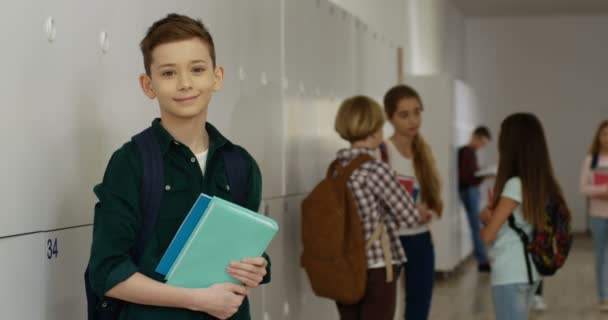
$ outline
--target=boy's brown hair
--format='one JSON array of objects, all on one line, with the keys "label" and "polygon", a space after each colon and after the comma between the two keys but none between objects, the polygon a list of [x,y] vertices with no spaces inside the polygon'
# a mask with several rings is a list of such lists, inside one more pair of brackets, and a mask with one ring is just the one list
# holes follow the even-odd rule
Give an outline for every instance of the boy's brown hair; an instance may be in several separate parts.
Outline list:
[{"label": "boy's brown hair", "polygon": [[191,18],[187,16],[173,13],[166,17],[153,23],[149,28],[145,36],[140,43],[140,47],[143,55],[146,74],[150,76],[150,67],[152,63],[152,51],[158,46],[162,44],[197,38],[207,45],[212,61],[213,68],[216,64],[216,59],[213,39],[207,28],[200,20]]},{"label": "boy's brown hair", "polygon": [[359,140],[364,140],[383,127],[384,119],[381,107],[376,101],[366,96],[355,96],[345,100],[341,105],[338,111],[335,121],[335,130],[342,138],[352,143]]}]

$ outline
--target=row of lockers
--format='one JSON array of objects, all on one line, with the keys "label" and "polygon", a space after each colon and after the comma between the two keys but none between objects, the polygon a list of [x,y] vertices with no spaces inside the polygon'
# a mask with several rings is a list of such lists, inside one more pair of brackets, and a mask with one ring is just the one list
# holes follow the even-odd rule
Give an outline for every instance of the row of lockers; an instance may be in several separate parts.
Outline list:
[{"label": "row of lockers", "polygon": [[[0,292],[1,319],[55,320],[81,320],[86,318],[86,302],[83,279],[83,275],[89,255],[92,227],[85,226],[52,232],[37,233],[0,239],[0,255],[2,259],[0,266],[0,282],[4,285]],[[279,223],[280,229],[268,250],[272,263],[272,279],[271,283],[252,290],[251,307],[253,319],[273,320],[288,319],[335,319],[337,315],[335,305],[330,301],[316,297],[311,290],[306,276],[299,264],[300,248],[300,204],[302,196],[291,197],[264,201],[260,210]]]},{"label": "row of lockers", "polygon": [[308,192],[322,174],[340,142],[333,129],[333,117],[340,102],[346,96],[365,94],[378,98],[397,80],[397,45],[327,0],[268,0],[160,1],[28,0],[0,2],[0,12],[11,12],[0,23],[3,30],[20,30],[7,33],[4,41],[11,44],[9,49],[0,51],[0,59],[8,62],[4,72],[15,76],[0,80],[5,93],[0,122],[0,134],[11,138],[6,141],[7,152],[0,160],[0,174],[4,180],[0,193],[4,195],[0,208],[0,237],[42,230],[50,230],[92,223],[93,186],[99,182],[111,153],[158,116],[158,107],[141,93],[137,79],[144,69],[138,44],[150,23],[173,11],[201,18],[214,36],[218,63],[226,67],[225,87],[213,97],[209,110],[209,120],[226,135],[249,150],[260,165],[264,179],[263,198],[273,198]]}]

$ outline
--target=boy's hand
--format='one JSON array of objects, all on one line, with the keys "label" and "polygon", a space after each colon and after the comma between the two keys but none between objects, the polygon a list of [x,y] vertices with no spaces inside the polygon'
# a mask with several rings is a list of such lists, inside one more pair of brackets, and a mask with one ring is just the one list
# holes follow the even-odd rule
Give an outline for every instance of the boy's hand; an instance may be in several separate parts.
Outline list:
[{"label": "boy's hand", "polygon": [[268,263],[265,258],[261,257],[257,257],[255,258],[246,258],[239,262],[232,262],[227,269],[227,271],[234,279],[238,280],[246,286],[246,287],[253,288],[257,287],[262,281],[267,272],[266,273],[266,268]]},{"label": "boy's hand", "polygon": [[487,223],[491,218],[492,214],[492,210],[488,207],[484,208],[480,213],[479,216],[480,221],[485,225],[487,225]]},{"label": "boy's hand", "polygon": [[243,286],[231,283],[220,283],[204,289],[194,289],[192,310],[205,312],[219,319],[228,319],[237,312],[244,299],[249,293],[247,289]]},{"label": "boy's hand", "polygon": [[419,223],[422,224],[427,224],[432,218],[432,212],[424,203],[420,203],[417,207],[419,214]]}]

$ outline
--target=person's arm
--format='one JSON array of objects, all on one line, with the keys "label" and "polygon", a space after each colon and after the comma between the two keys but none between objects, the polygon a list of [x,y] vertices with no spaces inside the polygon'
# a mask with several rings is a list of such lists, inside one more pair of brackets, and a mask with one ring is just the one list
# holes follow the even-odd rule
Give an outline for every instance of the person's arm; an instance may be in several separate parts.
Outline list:
[{"label": "person's arm", "polygon": [[608,196],[608,185],[594,185],[592,181],[592,176],[593,172],[590,168],[591,164],[591,156],[587,156],[583,161],[579,181],[579,188],[581,193],[587,196],[592,197]]},{"label": "person's arm", "polygon": [[493,211],[489,208],[484,209],[484,210],[480,216],[480,219],[484,226],[480,231],[481,238],[484,242],[489,243],[494,241],[501,227],[507,220],[519,203],[516,201],[507,197],[501,197],[498,205]]},{"label": "person's arm", "polygon": [[116,285],[105,294],[106,296],[137,304],[188,309],[193,311],[202,312],[224,319],[229,317],[236,313],[241,305],[245,296],[249,294],[248,290],[243,286],[230,283],[217,284],[207,288],[195,289],[176,287],[159,282],[137,272],[124,281]]},{"label": "person's arm", "polygon": [[369,177],[366,181],[376,195],[387,208],[388,214],[395,218],[398,224],[403,227],[415,227],[425,223],[430,219],[430,212],[426,207],[417,208],[412,198],[407,191],[403,188],[390,168],[386,163],[376,161],[378,169],[371,173]]},{"label": "person's arm", "polygon": [[129,253],[135,242],[136,234],[141,224],[139,197],[142,168],[134,150],[130,149],[134,145],[127,145],[114,153],[107,167],[102,183],[95,187],[95,192],[99,200],[95,207],[95,213],[93,231],[93,240],[89,265],[89,279],[92,287],[98,296],[107,296],[129,302],[147,305],[182,308],[205,312],[217,316],[231,315],[235,312],[247,291],[244,287],[231,284],[214,286],[207,289],[188,289],[172,287],[145,276],[138,272],[138,268],[132,260]]},{"label": "person's arm", "polygon": [[480,215],[480,219],[484,226],[480,231],[480,235],[483,241],[488,242],[494,241],[501,227],[513,212],[518,205],[523,201],[522,192],[521,179],[517,177],[512,177],[505,184],[500,198],[497,204],[493,210],[489,208],[484,209]]}]

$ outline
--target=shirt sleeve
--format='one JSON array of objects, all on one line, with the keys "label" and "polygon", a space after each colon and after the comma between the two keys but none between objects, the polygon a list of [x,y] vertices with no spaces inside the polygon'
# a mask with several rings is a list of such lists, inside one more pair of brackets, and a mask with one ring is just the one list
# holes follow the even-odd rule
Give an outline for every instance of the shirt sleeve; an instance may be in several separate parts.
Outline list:
[{"label": "shirt sleeve", "polygon": [[583,161],[579,180],[580,192],[587,196],[595,196],[600,195],[608,191],[608,185],[594,185],[592,181],[592,177],[593,171],[590,167],[591,165],[592,157],[588,155]]},{"label": "shirt sleeve", "polygon": [[403,227],[415,227],[419,225],[419,214],[414,201],[407,191],[401,185],[398,181],[395,175],[387,164],[376,160],[374,163],[377,169],[370,175],[370,179],[366,182],[370,183],[373,191],[387,209],[389,215],[395,218],[396,222]]},{"label": "shirt sleeve", "polygon": [[137,231],[140,226],[139,190],[140,186],[137,170],[127,151],[127,144],[113,154],[108,165],[102,182],[93,189],[99,200],[95,207],[92,244],[89,265],[89,279],[93,289],[100,297],[116,285],[132,275],[139,270],[130,257],[129,252],[135,243]]},{"label": "shirt sleeve", "polygon": [[511,178],[506,182],[502,192],[501,196],[504,197],[511,199],[519,203],[522,203],[522,192],[521,181],[519,177],[515,177]]}]

